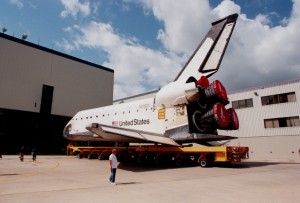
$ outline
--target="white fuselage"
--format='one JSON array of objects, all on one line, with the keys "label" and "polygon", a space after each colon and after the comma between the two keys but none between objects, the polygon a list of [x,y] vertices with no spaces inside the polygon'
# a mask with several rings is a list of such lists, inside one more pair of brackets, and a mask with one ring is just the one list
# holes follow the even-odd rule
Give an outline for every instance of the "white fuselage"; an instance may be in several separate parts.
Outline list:
[{"label": "white fuselage", "polygon": [[[188,123],[187,115],[185,106],[180,106],[169,108],[159,108],[155,107],[154,102],[154,98],[149,98],[151,99],[146,99],[103,107],[80,111],[73,117],[67,125],[71,124],[72,127],[69,130],[69,134],[84,136],[86,141],[87,136],[91,136],[93,134],[85,128],[91,123],[100,123],[104,125],[127,129],[143,131],[148,132],[155,134],[163,135],[166,130],[182,126]],[[104,141],[135,141],[127,138],[111,135],[111,139]],[[90,140],[97,140],[97,136],[92,136]],[[78,137],[75,139],[78,140]]]}]

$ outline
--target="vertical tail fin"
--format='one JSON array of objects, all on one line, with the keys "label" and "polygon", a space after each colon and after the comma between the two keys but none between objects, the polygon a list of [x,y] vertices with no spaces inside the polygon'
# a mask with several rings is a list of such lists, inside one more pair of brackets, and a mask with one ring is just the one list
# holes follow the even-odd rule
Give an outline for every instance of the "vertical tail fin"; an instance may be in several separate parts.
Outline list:
[{"label": "vertical tail fin", "polygon": [[229,41],[237,20],[239,14],[233,14],[228,16],[213,23],[211,28],[205,37],[195,51],[183,68],[174,81],[183,81],[184,83],[188,82],[192,79],[197,79],[203,75],[209,77],[218,71],[221,62]]}]

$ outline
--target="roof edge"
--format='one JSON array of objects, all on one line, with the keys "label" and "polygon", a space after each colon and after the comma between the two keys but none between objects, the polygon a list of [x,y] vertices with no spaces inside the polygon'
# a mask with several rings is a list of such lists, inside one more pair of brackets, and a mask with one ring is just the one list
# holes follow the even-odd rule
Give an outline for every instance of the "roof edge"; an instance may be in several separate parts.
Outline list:
[{"label": "roof edge", "polygon": [[0,33],[0,37],[8,40],[13,41],[17,43],[25,45],[36,49],[60,56],[66,58],[82,63],[88,65],[110,72],[114,73],[114,70],[97,64],[72,56],[55,50],[44,47],[34,43],[19,39],[19,38],[2,33]]},{"label": "roof edge", "polygon": [[280,82],[271,84],[258,86],[254,87],[247,88],[239,90],[229,91],[228,92],[229,96],[231,94],[234,94],[246,92],[256,90],[268,88],[279,86],[291,84],[298,83],[300,83],[300,79],[294,79],[296,80],[292,80]]}]

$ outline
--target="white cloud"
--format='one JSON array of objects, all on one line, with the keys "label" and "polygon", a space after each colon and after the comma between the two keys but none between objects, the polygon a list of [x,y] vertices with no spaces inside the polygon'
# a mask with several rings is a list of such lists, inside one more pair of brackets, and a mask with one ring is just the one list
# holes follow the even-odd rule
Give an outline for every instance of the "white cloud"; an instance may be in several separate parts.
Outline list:
[{"label": "white cloud", "polygon": [[62,42],[67,50],[68,49],[82,46],[84,47],[100,49],[104,51],[108,54],[108,60],[101,65],[115,69],[115,91],[114,89],[115,98],[119,98],[144,92],[152,88],[156,89],[161,86],[166,84],[169,80],[170,75],[176,76],[176,74],[179,70],[178,68],[179,64],[176,60],[176,58],[172,58],[160,52],[143,47],[137,43],[135,39],[125,38],[123,37],[114,30],[110,24],[100,23],[92,21],[91,23],[85,26],[74,26],[71,31],[69,26],[66,30],[69,32],[77,33],[73,42],[65,41]]},{"label": "white cloud", "polygon": [[[190,52],[197,46],[199,41],[205,34],[210,25],[212,17],[211,17],[209,9],[209,3],[206,1],[201,1],[187,0],[181,3],[176,2],[175,4],[173,0],[155,1],[145,1],[141,0],[140,3],[142,3],[145,8],[151,10],[154,16],[159,20],[163,22],[164,27],[158,31],[157,39],[160,40],[166,49],[173,52],[183,53]],[[197,39],[196,41],[193,39]]]},{"label": "white cloud", "polygon": [[[300,40],[298,36],[300,35],[300,21],[298,11],[299,11],[300,1],[294,1],[293,10],[291,17],[287,22],[285,26],[281,26],[271,27],[265,24],[269,22],[260,15],[259,15],[253,20],[248,19],[243,13],[240,16],[230,43],[229,49],[225,55],[220,71],[212,78],[216,79],[217,78],[222,80],[229,90],[237,90],[245,88],[280,82],[299,78],[300,72],[300,58],[297,50],[300,45]],[[224,10],[221,6],[220,10]]]},{"label": "white cloud", "polygon": [[24,4],[19,0],[9,0],[11,4],[12,4],[18,7],[18,9],[22,9],[24,6]]},{"label": "white cloud", "polygon": [[234,13],[241,13],[241,11],[240,6],[234,3],[233,1],[229,0],[224,0],[215,8],[210,12],[212,13],[218,17],[221,18]]},{"label": "white cloud", "polygon": [[115,78],[114,99],[133,95],[159,87],[174,79],[182,66],[210,28],[210,22],[234,13],[240,14],[236,27],[219,71],[211,78],[221,80],[229,90],[233,90],[299,78],[300,72],[300,58],[297,50],[300,45],[300,0],[294,0],[292,15],[289,19],[283,19],[285,26],[269,27],[270,21],[267,15],[259,15],[254,19],[250,19],[241,12],[240,6],[229,0],[222,1],[216,8],[210,8],[207,1],[200,1],[188,0],[181,3],[170,0],[161,1],[151,0],[140,0],[138,4],[142,5],[148,15],[152,14],[164,25],[157,33],[157,39],[164,45],[164,50],[154,50],[140,45],[137,39],[125,37],[109,24],[93,21],[86,25],[72,27],[70,33],[75,34],[74,41],[64,41],[65,45],[70,49],[78,49],[82,47],[100,49],[107,53],[108,58],[102,65],[115,69]]},{"label": "white cloud", "polygon": [[90,10],[90,5],[89,1],[85,1],[82,3],[78,0],[61,0],[61,2],[64,6],[65,8],[66,9],[61,12],[61,17],[67,17],[68,15],[72,15],[76,20],[78,13],[80,13],[84,16],[85,16],[89,15],[91,11]]}]

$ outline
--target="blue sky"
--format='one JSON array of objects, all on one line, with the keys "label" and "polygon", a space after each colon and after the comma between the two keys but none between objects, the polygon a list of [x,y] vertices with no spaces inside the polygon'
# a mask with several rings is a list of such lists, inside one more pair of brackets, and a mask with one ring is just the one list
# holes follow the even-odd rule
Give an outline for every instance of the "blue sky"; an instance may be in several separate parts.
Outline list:
[{"label": "blue sky", "polygon": [[180,1],[166,0],[101,0],[97,1],[87,0],[3,0],[0,4],[0,26],[8,29],[6,34],[19,37],[24,33],[28,34],[27,41],[47,47],[115,70],[114,100],[156,89],[172,81],[209,29],[210,23],[229,14],[238,13],[239,18],[233,35],[219,71],[210,80],[219,79],[231,91],[300,78],[300,58],[298,52],[300,41],[300,0],[224,0],[199,1],[191,0]]}]

